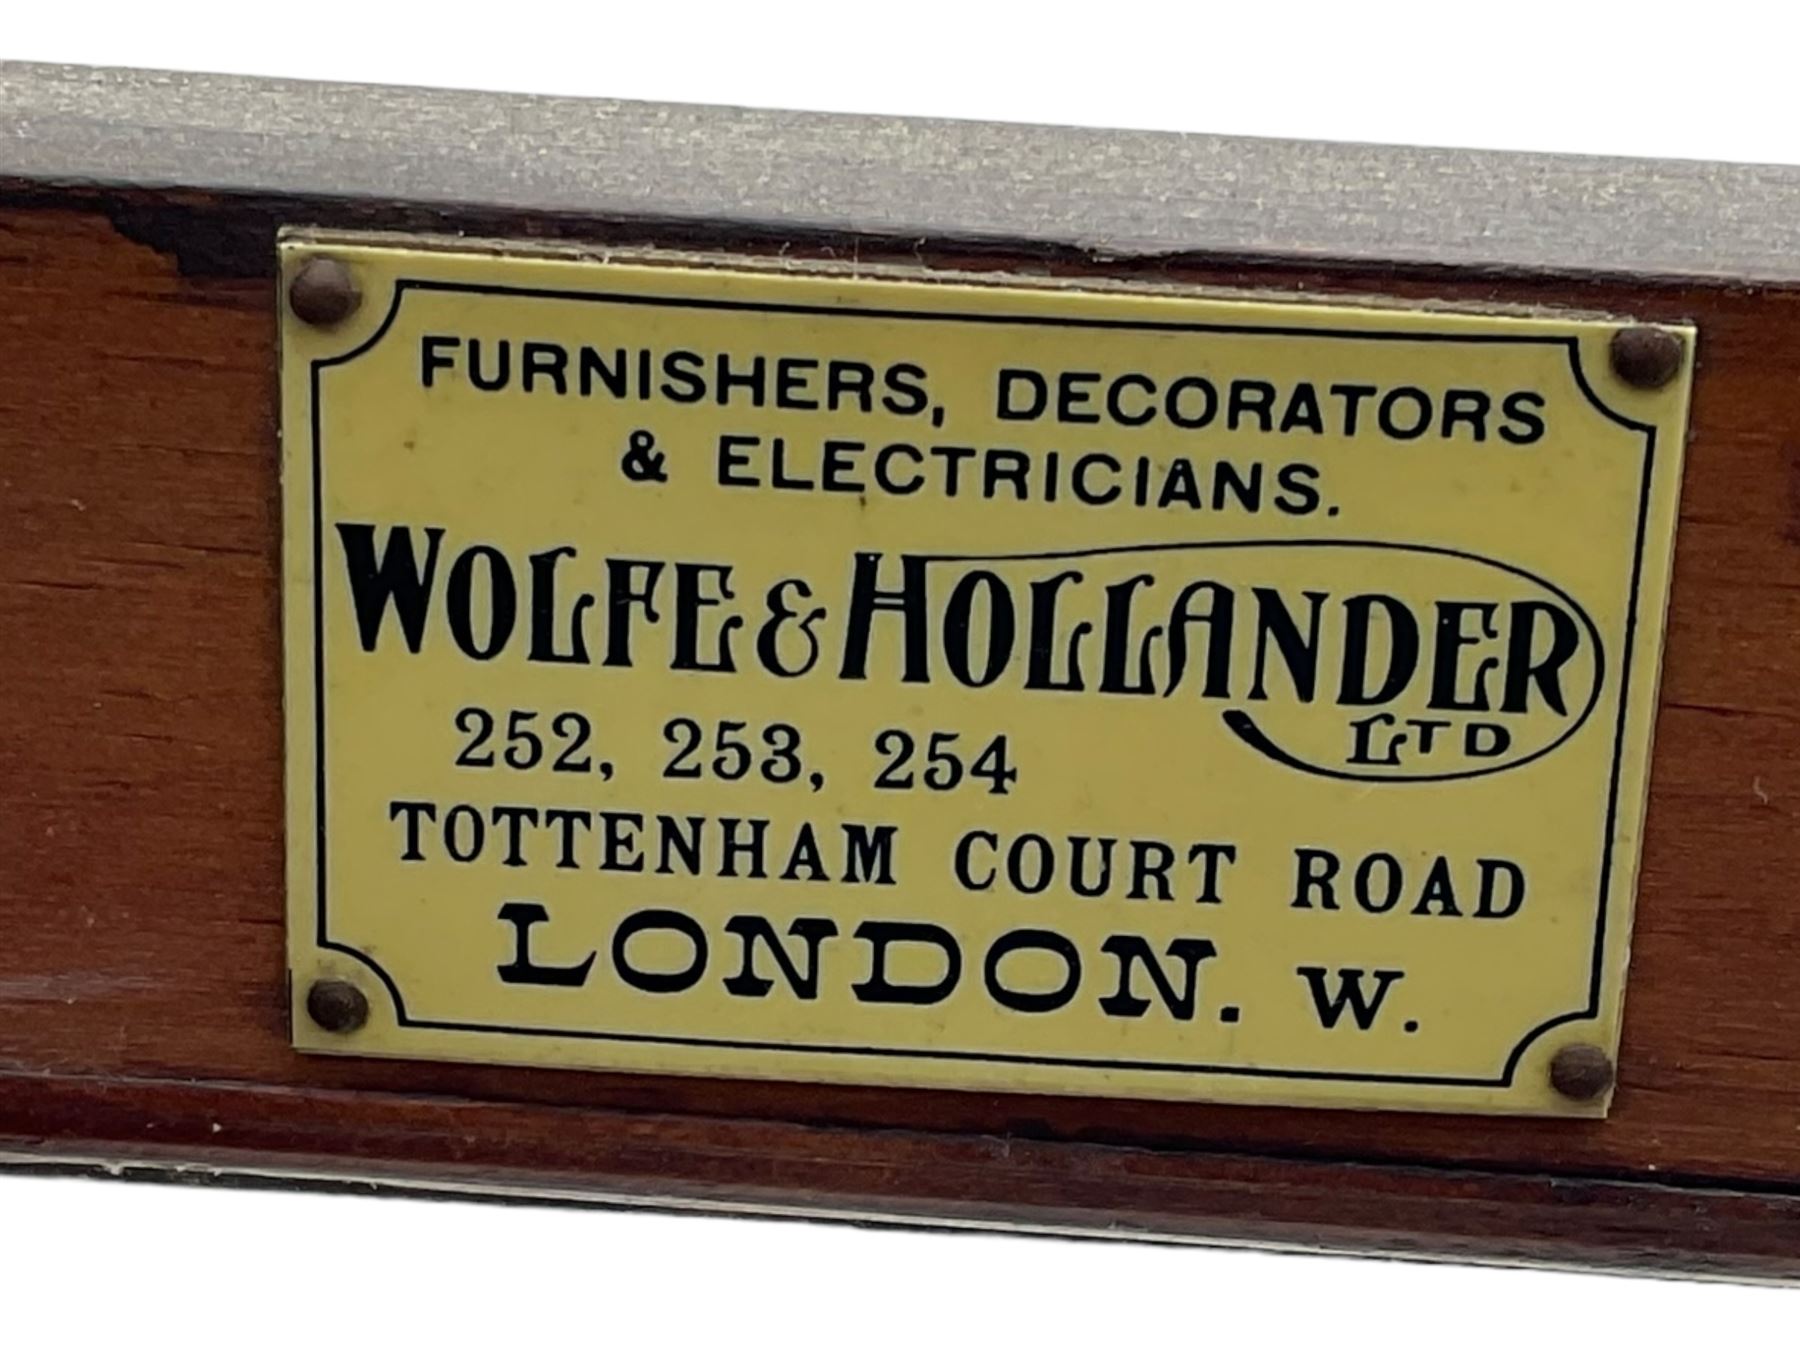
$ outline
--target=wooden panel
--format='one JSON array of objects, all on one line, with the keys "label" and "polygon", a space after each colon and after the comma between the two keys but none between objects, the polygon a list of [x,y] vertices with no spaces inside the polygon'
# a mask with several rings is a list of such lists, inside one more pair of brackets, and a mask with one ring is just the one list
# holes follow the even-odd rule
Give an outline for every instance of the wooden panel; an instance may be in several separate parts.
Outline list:
[{"label": "wooden panel", "polygon": [[[1575,306],[1700,324],[1700,357],[1618,1096],[1607,1122],[1359,1114],[695,1080],[312,1058],[288,1049],[283,967],[273,250],[275,224],[418,225],[417,209],[11,184],[0,196],[0,1151],[53,1157],[110,1157],[732,1202],[1275,1240],[1800,1273],[1800,1005],[1790,972],[1800,940],[1789,880],[1800,863],[1800,688],[1792,646],[1800,623],[1800,295],[1792,291],[1419,269],[1119,260],[935,244],[926,261],[1300,290]],[[559,220],[556,233],[605,241],[732,244],[730,228]],[[431,212],[436,225],[539,233],[543,223]],[[842,248],[838,235],[797,232],[755,246],[816,253]],[[868,238],[860,256],[917,260],[915,245]]]}]

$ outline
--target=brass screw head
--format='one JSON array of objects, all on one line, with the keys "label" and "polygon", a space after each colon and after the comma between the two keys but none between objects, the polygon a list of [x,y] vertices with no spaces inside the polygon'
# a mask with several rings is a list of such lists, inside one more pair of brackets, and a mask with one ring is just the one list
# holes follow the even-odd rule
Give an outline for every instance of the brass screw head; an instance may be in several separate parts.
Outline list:
[{"label": "brass screw head", "polygon": [[340,323],[355,313],[361,302],[361,292],[351,269],[339,260],[328,257],[313,257],[304,262],[293,276],[288,289],[288,303],[293,313],[303,321],[314,326],[327,327]]},{"label": "brass screw head", "polygon": [[1681,367],[1684,355],[1684,344],[1680,336],[1667,330],[1646,325],[1623,328],[1615,332],[1610,343],[1611,364],[1616,375],[1632,387],[1645,390],[1659,389],[1669,383]]},{"label": "brass screw head", "polygon": [[356,1031],[366,1024],[369,1013],[369,1003],[362,991],[345,980],[318,980],[309,987],[306,1002],[307,1014],[321,1029],[338,1034],[346,1034]]},{"label": "brass screw head", "polygon": [[1553,1057],[1550,1068],[1550,1082],[1558,1093],[1574,1101],[1591,1101],[1600,1097],[1614,1084],[1615,1071],[1610,1056],[1598,1046],[1587,1044],[1576,1044],[1562,1047]]}]

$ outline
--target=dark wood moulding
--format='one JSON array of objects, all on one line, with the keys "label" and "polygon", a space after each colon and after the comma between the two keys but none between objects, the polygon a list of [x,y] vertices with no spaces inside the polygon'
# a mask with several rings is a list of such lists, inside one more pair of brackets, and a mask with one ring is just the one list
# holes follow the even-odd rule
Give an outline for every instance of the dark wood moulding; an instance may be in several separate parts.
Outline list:
[{"label": "dark wood moulding", "polygon": [[[1800,924],[1793,901],[1800,829],[1800,170],[1350,147],[577,102],[0,65],[0,1151],[16,1162],[487,1190],[503,1194],[1783,1277],[1800,1274]],[[289,1049],[284,980],[274,234],[284,224],[728,250],[952,268],[1591,310],[1699,325],[1699,357],[1618,1094],[1605,1122],[1312,1111],[708,1080],[303,1057]]]}]

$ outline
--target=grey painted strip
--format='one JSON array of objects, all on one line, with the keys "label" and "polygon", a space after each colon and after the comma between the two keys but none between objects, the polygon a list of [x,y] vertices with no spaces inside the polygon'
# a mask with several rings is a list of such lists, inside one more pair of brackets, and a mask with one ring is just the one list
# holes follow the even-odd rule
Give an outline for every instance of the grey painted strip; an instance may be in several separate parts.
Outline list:
[{"label": "grey painted strip", "polygon": [[1298,261],[1342,261],[1688,277],[1776,284],[1800,281],[1800,168],[1390,147],[751,110],[0,63],[0,178],[334,197],[584,216],[736,221],[775,229],[838,230],[900,238],[1028,239],[1113,256],[1212,254]]}]

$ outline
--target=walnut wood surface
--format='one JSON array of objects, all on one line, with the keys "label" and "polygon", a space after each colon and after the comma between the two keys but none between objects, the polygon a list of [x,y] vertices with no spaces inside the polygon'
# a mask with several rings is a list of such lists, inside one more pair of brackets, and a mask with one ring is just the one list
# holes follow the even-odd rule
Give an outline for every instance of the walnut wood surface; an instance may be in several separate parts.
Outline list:
[{"label": "walnut wood surface", "polygon": [[274,229],[280,222],[479,231],[920,260],[917,243],[799,233],[753,240],[712,225],[497,218],[410,208],[0,183],[0,1151],[44,1157],[115,1158],[546,1190],[1251,1240],[1800,1274],[1800,927],[1790,883],[1800,864],[1800,367],[1800,292],[1419,269],[1300,270],[1247,263],[1093,261],[1072,250],[928,245],[927,262],[1334,292],[1564,305],[1699,323],[1701,345],[1617,1099],[1607,1122],[1353,1113],[705,1080],[302,1057],[287,1046],[283,916]]}]

